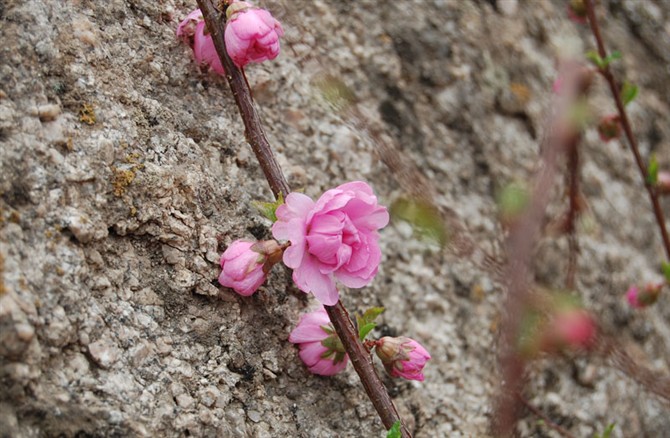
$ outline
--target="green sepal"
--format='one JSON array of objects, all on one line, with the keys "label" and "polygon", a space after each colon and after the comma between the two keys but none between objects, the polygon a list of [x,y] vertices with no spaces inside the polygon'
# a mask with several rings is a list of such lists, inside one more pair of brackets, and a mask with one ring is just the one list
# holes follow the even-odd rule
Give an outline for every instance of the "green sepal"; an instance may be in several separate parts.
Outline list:
[{"label": "green sepal", "polygon": [[670,284],[670,263],[668,262],[663,261],[661,265],[662,271],[667,283]]},{"label": "green sepal", "polygon": [[651,185],[655,185],[658,180],[659,164],[657,160],[655,155],[652,155],[648,166],[647,175],[647,183]]},{"label": "green sepal", "polygon": [[637,86],[627,81],[622,85],[621,95],[621,99],[624,106],[628,105],[631,102],[637,97],[639,90]]},{"label": "green sepal", "polygon": [[387,431],[386,438],[401,438],[400,424],[401,426],[400,420],[399,420],[394,423],[392,427]]},{"label": "green sepal", "polygon": [[322,357],[328,357],[330,354],[342,352],[346,352],[346,351],[339,337],[335,334],[329,336],[321,341],[321,344],[329,350],[323,354]]},{"label": "green sepal", "polygon": [[260,212],[264,216],[273,222],[277,221],[276,211],[278,207],[284,203],[283,195],[280,193],[277,200],[273,202],[269,202],[253,201],[252,203]]}]

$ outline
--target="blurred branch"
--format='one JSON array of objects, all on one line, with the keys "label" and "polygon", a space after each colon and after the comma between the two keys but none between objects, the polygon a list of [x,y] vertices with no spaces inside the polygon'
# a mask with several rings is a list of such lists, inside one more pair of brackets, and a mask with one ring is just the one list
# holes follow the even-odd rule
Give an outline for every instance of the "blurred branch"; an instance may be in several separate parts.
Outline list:
[{"label": "blurred branch", "polygon": [[[249,87],[243,72],[232,61],[226,51],[224,38],[225,24],[225,10],[219,12],[210,0],[196,0],[202,12],[208,29],[213,39],[218,54],[226,73],[227,80],[245,125],[245,135],[254,152],[275,197],[281,194],[286,197],[290,191],[288,184],[275,158],[264,132],[261,120],[254,106]],[[339,301],[335,306],[325,306],[332,323],[345,348],[369,398],[372,402],[387,430],[391,428],[396,421],[401,420],[386,389],[377,374],[369,352],[359,340],[358,335],[348,314],[342,303]],[[401,421],[401,433],[404,438],[411,438],[411,434]]]},{"label": "blurred branch", "polygon": [[563,436],[567,438],[576,438],[570,432],[553,421],[539,409],[535,407],[520,394],[517,394],[518,398],[521,403],[529,410],[534,414],[543,420],[546,425],[552,429],[556,431]]},{"label": "blurred branch", "polygon": [[[659,197],[655,187],[647,181],[648,169],[641,156],[636,138],[633,134],[632,128],[620,94],[621,89],[617,83],[608,65],[598,70],[608,83],[612,95],[615,101],[621,123],[624,129],[625,134],[651,201],[654,214],[661,233],[667,259],[670,260],[670,238],[666,227],[664,215],[659,201]],[[607,59],[607,54],[596,17],[593,0],[585,0],[589,22],[595,39],[597,44],[599,56],[603,59]]]}]

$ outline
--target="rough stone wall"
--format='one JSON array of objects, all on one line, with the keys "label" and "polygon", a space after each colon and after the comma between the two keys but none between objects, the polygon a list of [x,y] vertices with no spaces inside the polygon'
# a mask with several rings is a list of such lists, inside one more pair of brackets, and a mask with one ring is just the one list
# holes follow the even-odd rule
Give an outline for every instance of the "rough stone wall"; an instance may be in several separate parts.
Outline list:
[{"label": "rough stone wall", "polygon": [[[176,24],[195,7],[195,1],[101,0],[6,0],[0,4],[0,316],[0,430],[3,436],[343,436],[381,436],[381,426],[352,369],[334,378],[313,377],[304,369],[287,337],[301,313],[315,303],[291,285],[289,273],[276,268],[261,291],[248,299],[217,285],[219,253],[235,238],[269,238],[268,225],[250,204],[272,196],[243,136],[242,124],[224,80],[194,66],[189,50],[175,39]],[[364,178],[387,204],[402,194],[399,183],[378,158],[375,144],[360,136],[338,113],[325,106],[314,83],[326,74],[341,78],[386,127],[407,160],[413,160],[435,187],[438,204],[456,210],[480,246],[493,250],[501,241],[494,196],[507,182],[527,179],[537,167],[538,146],[544,130],[557,55],[580,54],[592,46],[589,32],[566,20],[563,2],[469,1],[357,2],[285,0],[265,3],[286,28],[282,55],[275,61],[246,69],[271,141],[292,187],[313,196],[344,181]],[[404,224],[395,223],[381,233],[384,261],[372,287],[342,294],[350,310],[381,304],[389,310],[378,333],[402,333],[420,340],[434,355],[422,384],[384,379],[416,437],[486,436],[495,384],[495,342],[502,292],[486,272],[416,239]],[[584,143],[583,182],[589,208],[580,236],[579,290],[587,306],[600,316],[603,332],[619,335],[641,361],[668,372],[670,304],[666,298],[646,313],[632,313],[620,299],[630,281],[654,279],[663,250],[630,153],[617,142],[602,144],[591,129]],[[617,422],[616,436],[657,436],[669,428],[667,406],[598,359],[586,357],[534,363],[530,376],[530,400],[579,437],[589,435]],[[630,108],[644,154],[655,151],[662,166],[670,167],[667,78],[670,65],[669,5],[662,1],[601,1],[606,39],[625,56],[616,69],[641,86],[641,96]],[[548,236],[538,246],[537,281],[549,287],[562,288],[567,242]],[[530,416],[522,426],[524,436],[552,436]],[[604,86],[598,86],[594,98],[600,112],[614,109]],[[561,188],[557,188],[552,214],[561,212]]]}]

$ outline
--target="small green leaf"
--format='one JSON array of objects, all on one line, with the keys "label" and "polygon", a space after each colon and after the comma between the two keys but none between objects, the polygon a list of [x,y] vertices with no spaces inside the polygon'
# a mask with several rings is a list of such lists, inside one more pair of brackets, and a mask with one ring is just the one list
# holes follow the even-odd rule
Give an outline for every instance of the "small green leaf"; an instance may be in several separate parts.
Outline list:
[{"label": "small green leaf", "polygon": [[634,100],[638,96],[639,88],[635,85],[627,81],[623,85],[621,92],[621,98],[624,106],[628,104]]},{"label": "small green leaf", "polygon": [[604,61],[596,51],[593,50],[586,52],[585,57],[595,65],[600,68],[603,68],[604,62]]},{"label": "small green leaf", "polygon": [[658,180],[659,164],[657,160],[655,155],[652,155],[648,166],[647,175],[647,183],[651,185],[655,185]]},{"label": "small green leaf", "polygon": [[373,322],[374,323],[369,323],[359,328],[359,337],[361,341],[365,340],[365,338],[369,333],[371,331],[377,326],[377,324]]},{"label": "small green leaf", "polygon": [[520,216],[524,211],[528,205],[530,197],[525,187],[518,183],[511,183],[504,187],[498,198],[498,203],[501,216],[504,221],[512,221]]},{"label": "small green leaf", "polygon": [[443,220],[437,208],[433,205],[427,202],[421,200],[402,197],[395,200],[390,207],[390,213],[393,218],[409,223],[415,232],[423,238],[444,247],[448,240],[448,234]]},{"label": "small green leaf", "polygon": [[356,317],[360,341],[364,340],[368,333],[375,328],[377,324],[373,321],[384,311],[384,307],[375,307],[368,309],[361,315]]},{"label": "small green leaf", "polygon": [[596,51],[592,50],[585,54],[585,57],[600,69],[604,69],[608,67],[611,62],[616,60],[621,59],[622,55],[619,51],[613,51],[610,55],[603,59]]},{"label": "small green leaf", "polygon": [[595,433],[594,438],[610,438],[611,435],[615,427],[615,423],[610,423],[605,429],[602,434],[596,434]]},{"label": "small green leaf", "polygon": [[269,219],[273,222],[277,222],[276,212],[277,208],[284,203],[283,195],[280,193],[277,200],[273,202],[269,202],[253,201],[252,203],[260,212],[264,216]]},{"label": "small green leaf", "polygon": [[386,437],[387,438],[401,438],[400,425],[400,419],[393,424],[393,425],[388,431]]},{"label": "small green leaf", "polygon": [[612,61],[618,60],[622,58],[622,54],[618,51],[613,51],[610,55],[605,58],[605,65],[609,65]]},{"label": "small green leaf", "polygon": [[664,261],[661,266],[663,274],[666,280],[666,282],[670,284],[670,263]]}]

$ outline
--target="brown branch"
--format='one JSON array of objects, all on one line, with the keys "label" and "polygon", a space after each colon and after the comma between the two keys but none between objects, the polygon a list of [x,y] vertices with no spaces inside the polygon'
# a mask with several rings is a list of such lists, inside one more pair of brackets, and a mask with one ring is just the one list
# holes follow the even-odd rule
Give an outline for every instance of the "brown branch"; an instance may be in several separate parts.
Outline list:
[{"label": "brown branch", "polygon": [[528,409],[534,414],[542,419],[547,426],[553,429],[563,436],[567,438],[575,438],[572,434],[564,428],[553,421],[539,409],[535,407],[520,394],[517,394],[519,401]]},{"label": "brown branch", "polygon": [[581,210],[581,198],[579,190],[579,136],[577,136],[568,153],[568,176],[569,198],[569,208],[567,216],[568,250],[568,263],[566,279],[566,288],[574,291],[577,266],[577,261],[579,250],[579,244],[576,232],[576,221]]},{"label": "brown branch", "polygon": [[529,282],[531,274],[530,266],[533,249],[551,193],[551,188],[557,172],[557,163],[559,155],[568,151],[575,140],[575,135],[566,115],[577,93],[578,71],[568,70],[565,74],[565,93],[560,97],[541,148],[540,165],[533,178],[533,189],[528,207],[511,229],[506,244],[508,259],[506,270],[506,295],[504,299],[504,308],[505,314],[502,321],[500,347],[498,358],[501,375],[501,385],[494,403],[494,411],[492,419],[493,436],[504,437],[512,436],[521,412],[517,395],[522,392],[524,381],[525,360],[517,350],[517,341],[524,310],[529,300],[530,287]]},{"label": "brown branch", "polygon": [[[290,193],[288,184],[265,136],[260,118],[254,106],[249,87],[243,72],[236,67],[227,53],[224,40],[225,20],[225,12],[216,9],[210,0],[196,0],[201,10],[219,56],[226,73],[226,77],[245,125],[245,135],[254,152],[275,197],[281,194],[285,197]],[[335,306],[325,306],[332,323],[346,350],[366,392],[378,413],[386,429],[390,429],[394,423],[400,420],[402,437],[411,438],[409,431],[401,420],[386,389],[377,374],[369,352],[363,345],[343,304],[339,301]]]},{"label": "brown branch", "polygon": [[[624,129],[625,134],[648,193],[651,201],[654,214],[660,230],[667,258],[670,260],[670,237],[667,230],[664,216],[655,187],[647,181],[648,169],[641,156],[637,142],[632,130],[631,125],[620,94],[620,89],[608,65],[598,70],[608,83],[610,90],[615,101],[621,123]],[[587,12],[591,29],[597,44],[599,56],[603,59],[607,58],[607,53],[597,20],[594,7],[592,0],[586,0]]]}]

